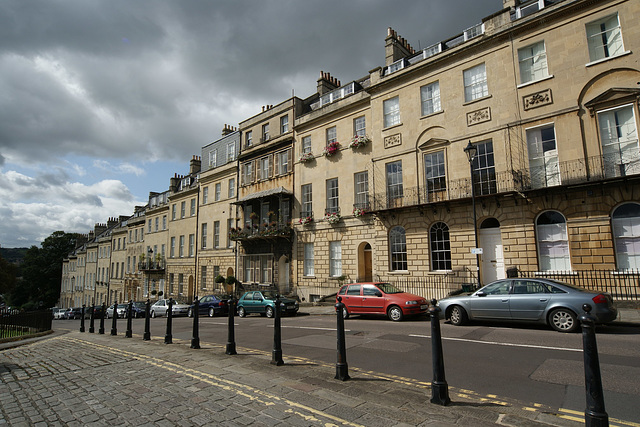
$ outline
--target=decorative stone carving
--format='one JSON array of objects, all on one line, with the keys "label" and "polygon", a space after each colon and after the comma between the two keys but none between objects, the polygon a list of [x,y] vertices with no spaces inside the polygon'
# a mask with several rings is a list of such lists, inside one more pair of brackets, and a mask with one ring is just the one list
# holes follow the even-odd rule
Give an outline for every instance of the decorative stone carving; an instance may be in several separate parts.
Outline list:
[{"label": "decorative stone carving", "polygon": [[385,149],[388,148],[401,145],[401,134],[397,134],[391,135],[384,138],[384,145]]},{"label": "decorative stone carving", "polygon": [[525,111],[528,110],[553,103],[551,89],[548,89],[543,91],[537,92],[523,97],[523,106]]},{"label": "decorative stone carving", "polygon": [[486,122],[491,120],[491,114],[490,107],[486,107],[479,110],[467,113],[467,126],[470,126],[481,123]]}]

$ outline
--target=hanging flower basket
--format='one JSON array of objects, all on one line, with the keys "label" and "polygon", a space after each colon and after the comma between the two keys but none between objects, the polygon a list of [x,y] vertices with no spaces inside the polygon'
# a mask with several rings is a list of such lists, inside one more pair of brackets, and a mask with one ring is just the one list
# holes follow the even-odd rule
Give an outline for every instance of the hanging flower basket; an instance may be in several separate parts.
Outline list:
[{"label": "hanging flower basket", "polygon": [[302,225],[306,225],[311,223],[312,221],[313,223],[313,217],[311,216],[305,216],[307,217],[302,217],[299,219],[299,223]]},{"label": "hanging flower basket", "polygon": [[305,152],[307,153],[303,153],[299,159],[300,162],[303,163],[308,163],[314,160],[315,158],[315,156],[310,152]]},{"label": "hanging flower basket", "polygon": [[358,135],[355,135],[352,139],[351,144],[350,142],[349,147],[354,149],[366,146],[368,144],[372,141],[371,140],[367,135],[362,136]]},{"label": "hanging flower basket", "polygon": [[353,216],[356,217],[361,217],[367,214],[367,212],[364,208],[360,208],[356,207],[353,210]]},{"label": "hanging flower basket", "polygon": [[340,143],[336,141],[330,143],[324,148],[323,155],[327,157],[330,157],[338,153],[340,149]]},{"label": "hanging flower basket", "polygon": [[337,224],[341,219],[341,217],[339,213],[329,213],[325,215],[324,219],[330,224]]}]

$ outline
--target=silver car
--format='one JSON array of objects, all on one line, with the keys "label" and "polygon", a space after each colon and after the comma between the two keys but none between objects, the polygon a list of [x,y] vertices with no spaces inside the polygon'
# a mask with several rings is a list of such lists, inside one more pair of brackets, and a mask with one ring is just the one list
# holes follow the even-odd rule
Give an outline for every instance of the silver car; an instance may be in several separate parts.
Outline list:
[{"label": "silver car", "polygon": [[[161,299],[154,303],[150,308],[150,317],[154,318],[161,316],[166,316],[168,309],[169,303],[169,299]],[[173,300],[172,311],[172,316],[176,316],[187,315],[190,305],[179,303]]]},{"label": "silver car", "polygon": [[450,321],[454,326],[462,325],[471,320],[531,321],[550,325],[554,330],[562,332],[572,332],[577,330],[579,326],[578,316],[584,313],[583,305],[588,304],[592,307],[591,314],[595,316],[598,323],[607,323],[616,319],[617,311],[610,294],[587,290],[561,282],[546,279],[512,278],[493,282],[474,292],[447,297],[439,301],[440,317]]}]

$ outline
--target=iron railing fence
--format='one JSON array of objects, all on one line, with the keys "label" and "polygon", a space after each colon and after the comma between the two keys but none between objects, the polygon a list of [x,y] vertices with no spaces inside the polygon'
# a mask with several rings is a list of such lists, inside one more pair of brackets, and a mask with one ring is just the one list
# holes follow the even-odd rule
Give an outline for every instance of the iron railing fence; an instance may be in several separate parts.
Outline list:
[{"label": "iron railing fence", "polygon": [[0,312],[0,339],[47,331],[51,330],[52,322],[53,317],[51,311],[47,310],[24,312],[17,310],[2,309]]},{"label": "iron railing fence", "polygon": [[[640,155],[627,153],[620,154],[614,153],[552,164],[548,163],[538,167],[522,168],[499,172],[491,171],[475,178],[475,190],[476,196],[481,196],[513,192],[521,192],[539,189],[596,182],[636,175],[640,174]],[[471,197],[471,178],[462,178],[439,183],[439,188],[430,188],[426,186],[394,188],[392,192],[385,189],[374,189],[371,199],[371,208],[375,211],[422,205],[432,203],[462,199]]]},{"label": "iron railing fence", "polygon": [[612,295],[614,300],[623,300],[640,301],[640,269],[634,269],[617,272],[619,271],[601,270],[573,271],[563,271],[531,272],[518,270],[517,277],[530,278],[545,278],[567,283],[589,290],[608,292]]}]

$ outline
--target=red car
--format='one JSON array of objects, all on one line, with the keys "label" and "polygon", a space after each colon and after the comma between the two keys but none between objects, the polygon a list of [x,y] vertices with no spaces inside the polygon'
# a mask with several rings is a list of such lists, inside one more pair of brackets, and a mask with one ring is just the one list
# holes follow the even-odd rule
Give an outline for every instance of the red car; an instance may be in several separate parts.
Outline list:
[{"label": "red car", "polygon": [[393,321],[401,321],[405,316],[425,314],[428,309],[428,303],[425,298],[399,290],[389,283],[379,282],[372,282],[368,283],[355,283],[342,286],[339,291],[336,297],[336,303],[340,296],[344,305],[343,316],[346,320],[351,314],[381,314],[386,315]]}]

